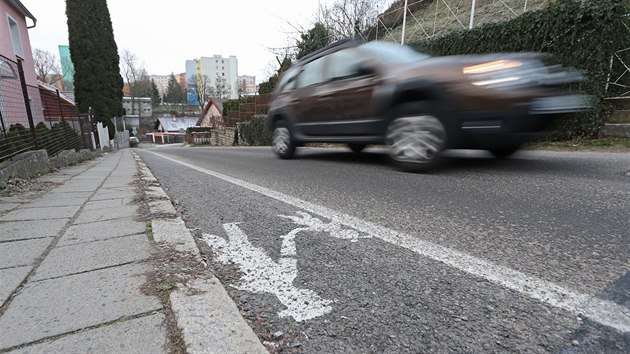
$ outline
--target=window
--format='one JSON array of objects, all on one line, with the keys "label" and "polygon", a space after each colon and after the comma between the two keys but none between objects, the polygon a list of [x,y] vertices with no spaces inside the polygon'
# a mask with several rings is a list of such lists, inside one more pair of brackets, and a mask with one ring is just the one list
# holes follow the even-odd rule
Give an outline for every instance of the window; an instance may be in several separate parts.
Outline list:
[{"label": "window", "polygon": [[324,58],[320,58],[304,65],[303,70],[298,79],[297,87],[304,87],[320,83],[323,81]]},{"label": "window", "polygon": [[224,70],[224,67],[222,65],[222,70]]},{"label": "window", "polygon": [[16,21],[9,17],[8,18],[9,27],[12,43],[12,44],[15,55],[24,58],[24,54],[22,46],[20,34],[18,25]]},{"label": "window", "polygon": [[280,92],[284,92],[293,89],[295,86],[296,78],[298,73],[298,69],[296,67],[292,67],[287,71],[285,73],[282,77],[278,85]]},{"label": "window", "polygon": [[358,63],[360,62],[361,56],[354,47],[349,49],[344,50],[334,53],[329,56],[331,61],[329,76],[328,78],[334,80],[340,80],[359,75],[359,68]]},{"label": "window", "polygon": [[222,73],[222,76],[225,76],[225,73]]},{"label": "window", "polygon": [[223,65],[224,61],[224,60],[221,61]]}]

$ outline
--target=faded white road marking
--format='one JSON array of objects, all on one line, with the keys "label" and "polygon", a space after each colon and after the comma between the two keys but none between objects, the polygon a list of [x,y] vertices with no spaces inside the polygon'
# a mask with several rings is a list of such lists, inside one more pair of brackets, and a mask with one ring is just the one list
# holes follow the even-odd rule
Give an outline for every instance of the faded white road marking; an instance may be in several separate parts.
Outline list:
[{"label": "faded white road marking", "polygon": [[260,248],[253,246],[241,229],[235,224],[224,224],[223,226],[228,236],[227,241],[219,236],[204,234],[203,239],[208,245],[216,251],[218,260],[223,263],[234,262],[243,274],[240,285],[234,287],[243,290],[258,293],[271,293],[287,308],[278,314],[282,317],[291,316],[298,322],[311,319],[329,313],[332,309],[331,300],[323,299],[312,290],[295,287],[293,282],[297,275],[297,258],[280,258],[276,263]]},{"label": "faded white road marking", "polygon": [[259,293],[271,293],[287,308],[279,313],[280,317],[291,316],[298,322],[311,319],[329,313],[332,309],[330,300],[323,299],[312,290],[294,287],[293,282],[297,275],[297,259],[288,257],[296,257],[295,237],[302,231],[325,232],[336,238],[347,239],[356,242],[360,236],[358,232],[354,230],[342,228],[340,224],[334,222],[326,223],[303,212],[298,212],[299,216],[290,216],[280,215],[280,217],[290,219],[296,224],[307,227],[299,227],[282,236],[281,258],[276,263],[260,248],[252,245],[247,236],[234,222],[222,225],[228,236],[227,241],[219,236],[204,234],[203,239],[217,254],[217,260],[225,264],[231,261],[235,263],[243,274],[240,285],[234,287],[239,289]]},{"label": "faded white road marking", "polygon": [[462,271],[487,280],[512,290],[517,291],[529,297],[573,313],[580,314],[592,320],[615,329],[621,332],[630,332],[630,310],[613,302],[600,299],[592,295],[577,293],[553,283],[470,255],[463,252],[422,240],[417,237],[386,228],[381,226],[310,202],[220,173],[200,167],[153,152],[147,151],[162,158],[274,199],[324,217],[340,224],[415,252],[420,255],[435,260]]}]

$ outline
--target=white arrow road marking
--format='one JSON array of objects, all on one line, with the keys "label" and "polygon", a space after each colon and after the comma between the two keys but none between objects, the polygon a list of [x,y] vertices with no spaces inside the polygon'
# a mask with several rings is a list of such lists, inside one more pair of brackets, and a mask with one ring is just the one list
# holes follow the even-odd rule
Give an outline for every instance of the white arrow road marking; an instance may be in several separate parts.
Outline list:
[{"label": "white arrow road marking", "polygon": [[487,280],[552,306],[585,316],[599,323],[613,328],[621,332],[630,332],[630,310],[613,302],[600,299],[593,295],[577,293],[556,284],[470,255],[453,249],[420,239],[415,236],[388,229],[384,227],[310,202],[220,173],[203,168],[153,152],[146,151],[162,158],[274,199],[329,219],[334,222],[401,247],[411,250],[422,256],[435,260],[462,271]]},{"label": "white arrow road marking", "polygon": [[245,233],[234,223],[223,225],[228,237],[227,241],[219,236],[204,234],[202,239],[217,252],[219,262],[226,263],[232,261],[239,266],[242,273],[241,282],[236,288],[257,293],[269,293],[275,295],[282,304],[287,308],[279,313],[280,317],[292,316],[297,322],[311,319],[329,313],[332,309],[330,300],[323,299],[312,290],[294,287],[293,282],[297,275],[297,260],[293,258],[280,258],[276,263],[260,248],[253,246]]},{"label": "white arrow road marking", "polygon": [[345,229],[339,224],[335,222],[326,223],[303,212],[298,212],[299,216],[280,216],[291,220],[295,223],[306,227],[297,228],[281,237],[283,241],[281,251],[282,258],[275,262],[260,248],[253,246],[244,232],[234,223],[223,224],[223,227],[229,237],[227,241],[219,236],[204,234],[203,239],[217,254],[217,260],[225,264],[231,261],[235,263],[243,274],[240,285],[235,288],[258,293],[271,293],[287,308],[279,313],[280,317],[290,316],[299,322],[323,315],[332,311],[331,300],[324,300],[312,290],[293,287],[293,282],[297,275],[297,259],[288,257],[296,257],[296,251],[295,238],[301,231],[328,232],[332,237],[351,240],[356,242],[360,235],[356,230]]}]

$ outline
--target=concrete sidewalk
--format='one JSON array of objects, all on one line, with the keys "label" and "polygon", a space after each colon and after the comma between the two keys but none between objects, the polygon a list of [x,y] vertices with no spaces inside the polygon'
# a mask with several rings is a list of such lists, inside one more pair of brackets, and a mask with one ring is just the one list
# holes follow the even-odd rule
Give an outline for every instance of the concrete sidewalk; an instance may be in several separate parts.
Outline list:
[{"label": "concrete sidewalk", "polygon": [[161,353],[166,352],[215,353],[265,353],[265,348],[244,319],[219,280],[206,268],[192,234],[174,208],[169,198],[144,162],[130,149],[123,150],[35,179],[38,184],[54,184],[53,188],[44,192],[25,192],[13,197],[0,197],[0,353],[88,352],[103,353]]},{"label": "concrete sidewalk", "polygon": [[137,179],[138,167],[129,148],[40,178],[59,185],[34,199],[23,196],[0,198],[0,325],[0,352],[120,352],[157,353],[166,351],[167,331],[163,323],[165,316],[163,303],[155,296],[144,295],[141,289],[146,280],[145,273],[150,272],[151,243],[147,236],[145,223],[135,220],[139,205],[133,202],[137,190],[133,183]]}]

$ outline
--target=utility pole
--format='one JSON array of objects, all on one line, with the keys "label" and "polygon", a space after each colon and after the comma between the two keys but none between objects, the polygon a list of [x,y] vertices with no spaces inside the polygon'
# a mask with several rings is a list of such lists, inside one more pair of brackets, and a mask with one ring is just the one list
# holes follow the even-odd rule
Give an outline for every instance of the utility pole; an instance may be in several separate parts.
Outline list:
[{"label": "utility pole", "polygon": [[404,4],[403,15],[403,22],[401,40],[401,45],[405,44],[404,43],[405,32],[406,22],[406,14],[407,10],[408,0],[405,0]]},{"label": "utility pole", "polygon": [[470,16],[469,29],[472,29],[474,24],[475,11],[476,7],[476,0],[472,0],[471,14]]}]

